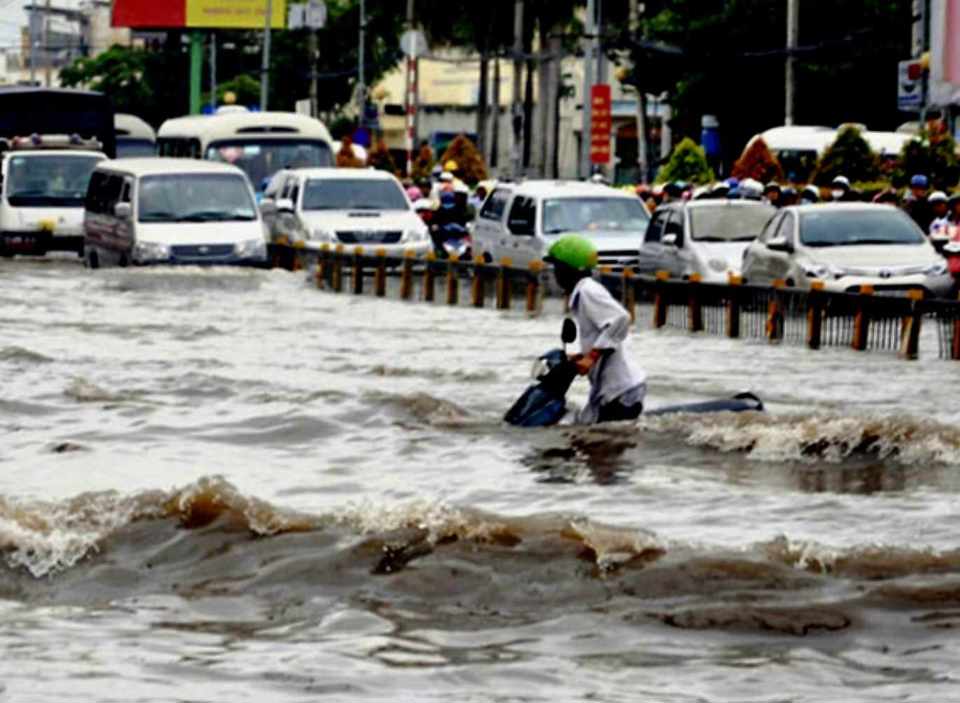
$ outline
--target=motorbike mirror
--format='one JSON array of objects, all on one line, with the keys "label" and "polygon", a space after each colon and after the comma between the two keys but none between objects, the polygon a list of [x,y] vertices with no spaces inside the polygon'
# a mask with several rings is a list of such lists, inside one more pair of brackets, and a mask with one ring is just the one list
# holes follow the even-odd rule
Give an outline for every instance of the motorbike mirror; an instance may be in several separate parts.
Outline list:
[{"label": "motorbike mirror", "polygon": [[575,322],[570,318],[565,318],[563,323],[561,335],[562,342],[565,344],[573,343],[577,338],[577,328]]}]

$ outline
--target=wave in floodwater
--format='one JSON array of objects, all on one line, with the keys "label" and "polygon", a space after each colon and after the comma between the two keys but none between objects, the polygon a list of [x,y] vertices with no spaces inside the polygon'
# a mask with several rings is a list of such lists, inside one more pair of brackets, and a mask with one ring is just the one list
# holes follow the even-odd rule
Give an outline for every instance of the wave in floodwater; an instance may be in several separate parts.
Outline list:
[{"label": "wave in floodwater", "polygon": [[840,549],[782,538],[733,550],[667,542],[651,532],[596,523],[587,516],[551,514],[514,518],[433,503],[416,503],[390,508],[359,504],[323,517],[298,513],[243,494],[225,480],[213,476],[174,491],[151,491],[125,496],[114,493],[85,494],[61,503],[30,503],[0,499],[0,539],[4,566],[0,571],[0,598],[33,602],[90,605],[171,592],[183,598],[255,598],[270,602],[269,626],[275,626],[278,613],[317,596],[393,603],[429,621],[457,617],[456,628],[491,626],[504,621],[543,621],[565,613],[601,610],[621,617],[687,629],[716,629],[799,635],[867,627],[866,611],[917,610],[912,620],[918,628],[960,625],[960,550],[942,551],[873,545]]},{"label": "wave in floodwater", "polygon": [[855,416],[817,412],[782,414],[748,412],[665,416],[642,419],[639,426],[647,431],[678,436],[689,445],[718,451],[744,453],[752,460],[772,462],[819,462],[838,463],[853,459],[895,460],[907,464],[932,465],[960,465],[960,429],[932,420],[901,415],[881,416]]}]

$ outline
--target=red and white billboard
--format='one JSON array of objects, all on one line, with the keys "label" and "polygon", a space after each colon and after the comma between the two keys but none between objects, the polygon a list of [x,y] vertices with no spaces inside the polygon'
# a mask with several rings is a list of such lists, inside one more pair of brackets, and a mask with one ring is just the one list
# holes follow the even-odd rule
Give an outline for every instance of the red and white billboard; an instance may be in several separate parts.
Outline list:
[{"label": "red and white billboard", "polygon": [[960,104],[960,0],[932,0],[930,8],[930,33],[931,55],[929,82],[929,104],[936,106],[943,106],[951,104]]}]

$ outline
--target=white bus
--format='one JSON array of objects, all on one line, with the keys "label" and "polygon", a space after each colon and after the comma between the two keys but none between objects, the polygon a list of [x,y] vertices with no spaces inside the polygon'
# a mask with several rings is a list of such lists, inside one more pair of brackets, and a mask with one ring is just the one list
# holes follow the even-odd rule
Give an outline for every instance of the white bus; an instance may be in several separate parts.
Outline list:
[{"label": "white bus", "polygon": [[148,123],[136,115],[121,113],[117,113],[114,117],[117,151],[117,158],[146,157],[156,155],[156,132]]},{"label": "white bus", "polygon": [[284,168],[333,167],[335,158],[330,133],[322,122],[306,115],[283,112],[249,112],[241,110],[223,112],[207,116],[190,116],[166,120],[158,131],[159,154],[163,156],[195,158],[229,163],[239,167],[247,174],[258,194],[262,193],[273,174]]}]

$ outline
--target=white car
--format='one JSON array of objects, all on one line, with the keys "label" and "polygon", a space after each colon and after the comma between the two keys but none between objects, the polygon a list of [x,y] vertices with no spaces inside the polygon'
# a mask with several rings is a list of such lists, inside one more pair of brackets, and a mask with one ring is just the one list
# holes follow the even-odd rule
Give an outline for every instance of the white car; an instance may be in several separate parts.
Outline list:
[{"label": "white car", "polygon": [[474,252],[488,261],[493,262],[508,258],[515,267],[525,268],[533,261],[541,260],[553,243],[564,234],[579,234],[592,240],[598,249],[600,265],[618,270],[636,265],[639,248],[650,217],[644,205],[636,195],[598,184],[573,181],[534,181],[519,184],[499,183],[486,199],[474,224]]},{"label": "white car", "polygon": [[52,250],[81,251],[83,239],[84,199],[91,174],[98,163],[106,159],[105,154],[95,150],[50,148],[42,145],[33,149],[29,142],[26,147],[16,148],[3,154],[0,168],[0,255],[11,256],[18,253],[42,255]]},{"label": "white car", "polygon": [[808,289],[813,280],[821,280],[827,290],[857,292],[861,285],[871,285],[879,292],[892,292],[921,289],[935,296],[946,295],[950,290],[952,281],[944,261],[910,217],[894,206],[862,203],[833,203],[787,207],[771,220],[759,238],[746,249],[742,274],[748,283],[766,284],[778,279],[790,286]]},{"label": "white car", "polygon": [[84,255],[88,267],[158,264],[240,264],[258,265],[266,263],[266,231],[256,206],[252,186],[243,171],[231,165],[199,160],[154,157],[125,159],[102,162],[91,176],[85,204],[84,223]]},{"label": "white car", "polygon": [[692,274],[699,274],[704,282],[726,283],[731,274],[739,274],[744,253],[749,243],[756,239],[766,224],[776,214],[776,209],[766,202],[748,200],[706,199],[687,202],[680,201],[670,203],[657,208],[647,229],[639,255],[638,271],[645,273],[668,270],[673,278],[687,278]]},{"label": "white car", "polygon": [[318,249],[325,244],[333,245],[342,244],[349,249],[361,245],[371,251],[384,248],[389,256],[400,256],[409,249],[421,256],[433,248],[428,229],[405,194],[399,181],[391,174],[373,169],[317,168],[285,170],[276,174],[266,188],[260,206],[273,241],[285,240],[291,243],[301,243],[308,249]]}]

